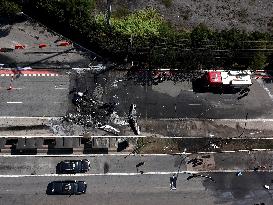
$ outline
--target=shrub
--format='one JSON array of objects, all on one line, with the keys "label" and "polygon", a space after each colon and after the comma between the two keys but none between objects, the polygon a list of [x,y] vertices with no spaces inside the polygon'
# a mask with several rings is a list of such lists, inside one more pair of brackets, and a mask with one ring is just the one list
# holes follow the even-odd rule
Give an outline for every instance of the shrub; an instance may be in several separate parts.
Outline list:
[{"label": "shrub", "polygon": [[250,64],[250,68],[254,70],[263,69],[267,61],[267,57],[265,56],[266,55],[260,52],[259,52],[257,53],[256,53],[252,60]]},{"label": "shrub", "polygon": [[12,16],[21,11],[21,7],[19,5],[12,1],[8,0],[1,0],[0,3],[0,16]]},{"label": "shrub", "polygon": [[166,7],[170,7],[172,5],[172,1],[174,0],[162,0],[162,2]]},{"label": "shrub", "polygon": [[212,36],[212,32],[206,25],[202,24],[200,24],[200,25],[193,29],[190,35],[191,41],[193,47],[198,47],[202,45],[203,41],[205,41],[210,40]]}]

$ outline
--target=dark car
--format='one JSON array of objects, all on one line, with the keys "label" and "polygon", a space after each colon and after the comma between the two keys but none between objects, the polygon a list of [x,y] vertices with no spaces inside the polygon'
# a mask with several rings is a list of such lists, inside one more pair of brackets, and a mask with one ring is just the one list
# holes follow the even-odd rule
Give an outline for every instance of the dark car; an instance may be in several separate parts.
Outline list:
[{"label": "dark car", "polygon": [[90,161],[86,159],[82,159],[84,160],[66,160],[59,163],[57,167],[57,171],[60,173],[82,173],[86,172],[90,170]]},{"label": "dark car", "polygon": [[71,180],[68,180],[64,181],[54,181],[49,184],[47,188],[47,194],[55,194],[72,195],[77,195],[86,193],[86,190],[87,186],[86,182],[82,181]]}]

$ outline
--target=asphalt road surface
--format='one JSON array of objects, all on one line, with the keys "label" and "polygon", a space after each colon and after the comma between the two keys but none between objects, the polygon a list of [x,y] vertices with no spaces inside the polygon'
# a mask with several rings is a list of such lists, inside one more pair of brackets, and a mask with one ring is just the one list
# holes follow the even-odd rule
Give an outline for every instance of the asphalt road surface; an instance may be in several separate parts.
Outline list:
[{"label": "asphalt road surface", "polygon": [[[102,86],[104,91],[104,99],[110,102],[114,102],[117,104],[117,108],[121,114],[127,115],[131,103],[137,104],[137,111],[141,118],[147,119],[170,118],[212,118],[245,119],[246,117],[255,119],[256,118],[273,118],[273,95],[273,84],[266,84],[261,80],[253,80],[253,84],[250,88],[250,91],[247,96],[242,97],[239,93],[233,93],[217,94],[209,92],[201,93],[197,93],[193,92],[192,83],[188,81],[174,83],[173,81],[166,81],[152,85],[142,85],[140,84],[146,81],[142,79],[141,83],[131,80],[127,80],[126,71],[111,71],[97,76],[94,81],[94,76],[87,74],[84,76],[78,76],[76,86],[83,90],[86,88],[93,90],[98,86]],[[80,83],[78,82],[89,82],[89,84]]]},{"label": "asphalt road surface", "polygon": [[[59,155],[53,157],[49,155],[45,156],[15,156],[9,155],[0,157],[0,175],[41,175],[56,174],[56,165],[63,160],[80,159],[89,159],[91,164],[91,169],[87,174],[91,175],[111,173],[130,173],[134,174],[141,171],[145,173],[157,172],[172,173],[179,171],[183,172],[202,171],[202,172],[212,170],[228,170],[232,171],[243,170],[250,172],[254,171],[254,167],[262,166],[266,168],[259,171],[271,169],[273,162],[272,152],[253,152],[250,154],[246,152],[239,152],[235,153],[225,153],[189,155],[142,155],[132,155],[128,156],[127,154],[121,155],[93,155],[71,156],[63,156]],[[201,159],[202,163],[195,166],[190,161],[196,158]],[[136,165],[145,162],[139,166],[137,171]]]},{"label": "asphalt road surface", "polygon": [[0,113],[1,116],[63,116],[67,112],[69,105],[68,97],[69,89],[69,76],[65,75],[61,75],[57,76],[22,76],[15,78],[12,82],[12,89],[8,91],[11,81],[11,77],[3,76],[5,77],[0,77],[0,104],[1,108]]},{"label": "asphalt road surface", "polygon": [[178,118],[201,118],[246,119],[255,119],[259,118],[264,119],[273,119],[273,84],[267,84],[260,80],[253,80],[253,84],[250,88],[248,95],[238,100],[239,94],[194,93],[191,83],[187,81],[175,83],[172,81],[165,81],[156,85],[142,86],[131,80],[126,80],[126,71],[110,71],[100,75],[95,78],[93,74],[85,73],[87,74],[69,75],[64,69],[59,76],[50,77],[34,76],[30,77],[22,76],[13,80],[13,90],[7,90],[11,81],[11,77],[0,76],[0,101],[1,105],[0,116],[64,116],[70,108],[71,102],[71,98],[69,94],[70,89],[76,88],[80,91],[84,91],[87,89],[93,93],[99,86],[103,92],[102,99],[106,102],[115,102],[117,105],[116,109],[120,116],[127,117],[130,104],[136,103],[138,113],[141,119]]},{"label": "asphalt road surface", "polygon": [[[189,179],[190,173],[184,171],[189,169],[188,165],[184,162],[181,167],[181,173],[179,173],[176,186],[177,190],[170,191],[170,177],[177,172],[182,156],[130,156],[125,159],[124,156],[93,156],[71,157],[58,156],[54,157],[30,156],[2,156],[0,159],[0,178],[1,182],[0,191],[0,204],[11,205],[15,204],[30,205],[42,204],[46,205],[55,204],[61,205],[72,204],[91,204],[115,205],[128,204],[137,205],[148,204],[154,205],[177,204],[194,205],[198,204],[207,205],[217,204],[234,205],[246,205],[259,203],[272,204],[273,200],[272,196],[273,192],[272,173],[267,171],[251,172],[244,172],[242,168],[249,163],[251,167],[251,160],[247,163],[246,161],[253,158],[252,164],[264,162],[272,165],[272,158],[270,153],[266,155],[260,152],[254,153],[251,157],[248,153],[225,153],[212,155],[209,157],[213,160],[208,163],[218,163],[218,167],[214,168],[215,172],[202,172],[200,176]],[[52,196],[46,195],[47,186],[52,180],[84,180],[88,183],[87,193],[80,196]],[[91,170],[85,174],[67,175],[59,175],[55,174],[55,167],[58,162],[67,159],[79,159],[88,158],[91,162]],[[145,163],[139,167],[138,173],[136,170],[136,165],[143,161]],[[243,171],[241,176],[237,176],[238,170]],[[267,190],[262,186],[269,185],[271,189]],[[144,171],[143,175],[139,172]],[[248,158],[244,155],[249,155]]]},{"label": "asphalt road surface", "polygon": [[[205,205],[219,204],[246,205],[258,203],[273,204],[272,196],[273,190],[266,190],[263,185],[268,184],[271,186],[272,175],[268,173],[257,173],[247,174],[243,173],[243,175],[238,177],[233,173],[216,173],[211,175],[215,181],[214,182],[207,178],[202,177],[194,178],[187,180],[188,175],[179,175],[177,182],[177,191],[170,191],[170,174],[164,175],[145,175],[123,176],[76,176],[40,177],[36,176],[28,177],[2,177],[0,189],[0,204],[10,205],[17,204],[27,205],[42,204],[56,204],[60,205],[69,204],[101,204],[118,205],[125,204],[140,205],[144,204],[155,205],[175,204],[194,205],[200,204]],[[46,195],[46,189],[49,182],[56,180],[65,180],[70,179],[85,180],[88,185],[86,194],[79,196],[50,196]]]}]

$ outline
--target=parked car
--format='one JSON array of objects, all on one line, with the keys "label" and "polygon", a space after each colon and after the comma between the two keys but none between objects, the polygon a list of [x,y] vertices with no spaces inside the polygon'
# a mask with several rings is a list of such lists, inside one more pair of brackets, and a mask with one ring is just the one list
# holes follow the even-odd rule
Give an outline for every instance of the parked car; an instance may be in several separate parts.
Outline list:
[{"label": "parked car", "polygon": [[90,170],[90,161],[86,159],[82,159],[84,160],[67,160],[63,161],[58,164],[57,169],[58,173],[82,173],[86,172]]},{"label": "parked car", "polygon": [[49,184],[47,188],[47,194],[54,194],[71,195],[77,195],[86,193],[86,191],[87,185],[85,181],[67,180],[65,181],[54,181],[50,183]]}]

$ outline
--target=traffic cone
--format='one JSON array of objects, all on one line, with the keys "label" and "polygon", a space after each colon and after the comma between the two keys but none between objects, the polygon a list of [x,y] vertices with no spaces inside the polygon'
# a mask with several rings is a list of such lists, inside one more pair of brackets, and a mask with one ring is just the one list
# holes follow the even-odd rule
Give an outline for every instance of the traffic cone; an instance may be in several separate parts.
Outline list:
[{"label": "traffic cone", "polygon": [[12,88],[13,77],[14,76],[12,76],[10,84],[8,89],[6,90],[12,90],[13,86]]},{"label": "traffic cone", "polygon": [[47,44],[41,43],[40,45],[39,43],[39,48],[42,48],[47,47]]},{"label": "traffic cone", "polygon": [[59,41],[58,44],[58,46],[62,46],[66,47],[70,45],[71,43],[67,41]]},{"label": "traffic cone", "polygon": [[15,47],[15,49],[24,49],[25,47],[25,45],[20,44],[16,44]]}]

